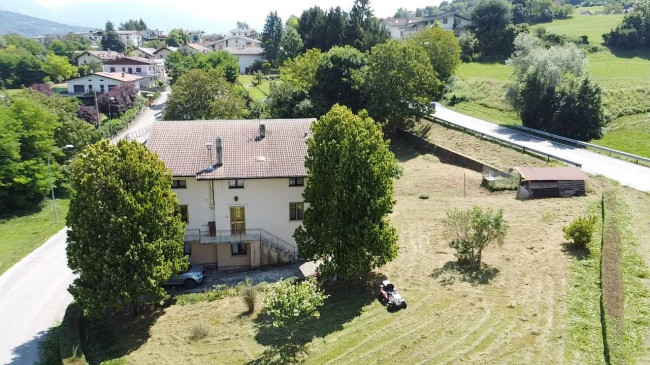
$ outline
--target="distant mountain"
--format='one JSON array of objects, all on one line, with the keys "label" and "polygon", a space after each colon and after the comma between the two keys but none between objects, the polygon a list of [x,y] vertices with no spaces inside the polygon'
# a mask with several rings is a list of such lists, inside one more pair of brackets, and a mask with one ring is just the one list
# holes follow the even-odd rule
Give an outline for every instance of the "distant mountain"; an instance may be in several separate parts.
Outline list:
[{"label": "distant mountain", "polygon": [[65,34],[71,32],[81,32],[93,29],[88,27],[75,26],[63,24],[43,19],[33,17],[9,11],[0,10],[0,34],[4,34],[14,32],[26,37],[31,37],[50,34]]}]

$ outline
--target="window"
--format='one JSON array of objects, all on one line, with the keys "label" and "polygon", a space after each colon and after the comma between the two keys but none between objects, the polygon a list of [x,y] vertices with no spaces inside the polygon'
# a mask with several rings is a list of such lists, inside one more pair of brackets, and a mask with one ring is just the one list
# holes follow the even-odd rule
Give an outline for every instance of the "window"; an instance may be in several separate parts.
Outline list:
[{"label": "window", "polygon": [[75,93],[81,93],[85,92],[85,90],[84,85],[74,85],[73,88]]},{"label": "window", "polygon": [[91,84],[88,85],[88,90],[89,92],[93,90],[93,85]]},{"label": "window", "polygon": [[123,66],[122,68],[122,72],[125,72],[126,70]]},{"label": "window", "polygon": [[106,85],[102,84],[100,86],[100,93],[103,93],[105,90],[105,86]]},{"label": "window", "polygon": [[444,17],[446,18],[443,18],[443,24],[447,24],[448,22],[448,18]]},{"label": "window", "polygon": [[186,188],[186,180],[173,180],[172,183],[171,189],[178,188]]},{"label": "window", "polygon": [[294,221],[297,220],[301,220],[303,219],[304,207],[304,203],[300,202],[296,202],[294,203],[289,203],[290,209],[290,220]]},{"label": "window", "polygon": [[142,69],[138,67],[137,69],[136,67],[136,72],[138,73],[143,72],[140,70]]},{"label": "window", "polygon": [[128,69],[128,73],[131,74],[133,73],[132,69],[130,66]]},{"label": "window", "polygon": [[229,188],[233,189],[234,188],[244,188],[244,180],[242,179],[232,179],[234,180],[229,180]]},{"label": "window", "polygon": [[115,67],[110,67],[110,72],[115,72]]},{"label": "window", "polygon": [[304,186],[304,178],[302,177],[290,177],[289,180],[289,186]]},{"label": "window", "polygon": [[246,255],[246,243],[242,242],[234,242],[232,243],[231,244],[231,254],[234,256]]},{"label": "window", "polygon": [[179,205],[179,209],[181,217],[181,220],[186,223],[189,223],[188,209],[188,205]]},{"label": "window", "polygon": [[118,86],[116,85],[108,85],[108,89],[109,91]]},{"label": "window", "polygon": [[185,242],[184,245],[184,254],[187,255],[191,255],[191,242]]}]

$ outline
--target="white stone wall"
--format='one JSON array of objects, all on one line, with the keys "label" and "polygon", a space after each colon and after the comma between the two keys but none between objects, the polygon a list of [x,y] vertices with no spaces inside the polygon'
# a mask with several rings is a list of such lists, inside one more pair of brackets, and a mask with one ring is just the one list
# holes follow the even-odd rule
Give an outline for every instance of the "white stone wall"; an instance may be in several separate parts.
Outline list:
[{"label": "white stone wall", "polygon": [[234,56],[238,58],[240,70],[241,75],[246,73],[246,68],[251,66],[255,61],[256,60],[263,60],[263,59],[262,55],[236,55]]},{"label": "white stone wall", "polygon": [[[89,92],[90,89],[89,86],[92,85],[92,89],[99,95],[102,91],[101,86],[104,85],[104,92],[108,91],[110,86],[120,86],[122,83],[119,81],[99,76],[100,75],[88,75],[88,76],[75,79],[68,81],[68,93],[75,93],[74,88],[75,85],[84,85],[84,92]],[[138,90],[140,87],[140,82],[135,80],[134,85]]]}]

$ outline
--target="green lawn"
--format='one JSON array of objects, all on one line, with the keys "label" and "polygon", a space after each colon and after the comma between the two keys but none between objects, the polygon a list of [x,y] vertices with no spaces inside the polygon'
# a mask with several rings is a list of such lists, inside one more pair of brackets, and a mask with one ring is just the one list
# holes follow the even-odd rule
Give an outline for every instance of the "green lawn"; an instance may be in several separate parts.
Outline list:
[{"label": "green lawn", "polygon": [[255,100],[260,101],[268,97],[268,95],[270,92],[270,81],[264,80],[258,86],[253,86],[252,82],[255,76],[251,75],[239,75],[239,81],[247,91],[251,99]]},{"label": "green lawn", "polygon": [[[607,127],[603,138],[593,142],[597,144],[644,156],[650,156],[650,91],[650,50],[621,51],[611,50],[602,44],[602,34],[615,27],[622,19],[624,15],[580,15],[577,9],[572,18],[537,25],[534,27],[545,27],[547,31],[577,36],[588,35],[591,44],[596,46],[597,51],[587,55],[588,62],[587,70],[604,91],[603,99],[605,110],[614,120]],[[499,124],[512,124],[520,120],[505,99],[505,91],[513,69],[503,63],[462,63],[457,70],[458,79],[446,96],[454,95],[462,101],[451,108],[455,110]],[[587,8],[593,12],[599,9]]]},{"label": "green lawn", "polygon": [[57,199],[59,223],[55,225],[53,208],[51,200],[46,200],[38,206],[38,211],[27,215],[7,218],[0,218],[0,274],[4,273],[7,269],[41,245],[50,237],[65,226],[65,218],[68,211],[69,199]]}]

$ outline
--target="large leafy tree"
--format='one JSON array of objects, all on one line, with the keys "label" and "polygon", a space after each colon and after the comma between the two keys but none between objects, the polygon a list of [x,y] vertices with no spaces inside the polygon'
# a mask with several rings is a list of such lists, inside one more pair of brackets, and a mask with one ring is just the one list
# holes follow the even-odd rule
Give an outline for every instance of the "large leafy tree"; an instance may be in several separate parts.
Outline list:
[{"label": "large leafy tree", "polygon": [[626,15],[621,23],[614,29],[603,35],[605,42],[615,47],[626,49],[642,47],[650,50],[650,0],[641,0],[636,3],[633,11]]},{"label": "large leafy tree", "polygon": [[223,70],[215,68],[208,71],[198,70],[191,70],[181,76],[172,87],[172,92],[167,102],[164,117],[167,120],[221,119],[237,119],[241,117],[245,109],[245,99],[235,91],[234,86],[225,79]]},{"label": "large leafy tree", "polygon": [[326,16],[324,11],[319,6],[315,6],[306,10],[301,14],[299,22],[298,31],[304,43],[304,49],[318,48],[322,51],[327,51],[327,47],[324,42],[325,38]]},{"label": "large leafy tree", "polygon": [[339,46],[344,44],[344,37],[348,16],[348,14],[339,7],[331,8],[327,11],[324,32],[324,46],[323,50],[326,51],[335,46]]},{"label": "large leafy tree", "polygon": [[282,61],[293,58],[299,55],[302,50],[303,46],[303,42],[299,35],[297,31],[294,27],[288,26],[282,36],[280,43],[280,48],[278,58],[279,61]]},{"label": "large leafy tree", "polygon": [[56,82],[60,82],[73,76],[77,73],[77,68],[73,66],[69,63],[67,58],[63,56],[58,56],[51,53],[46,56],[46,61],[43,66],[43,70],[49,75],[52,81]]},{"label": "large leafy tree", "polygon": [[515,85],[508,91],[508,98],[519,114],[524,125],[530,127],[576,139],[587,141],[601,136],[605,118],[602,106],[602,91],[588,76],[585,71],[586,59],[584,53],[574,45],[554,46],[547,49],[541,46],[541,41],[535,37],[527,34],[520,34],[515,40],[516,50],[507,62],[514,67]]},{"label": "large leafy tree", "polygon": [[275,65],[279,60],[281,43],[283,32],[283,24],[281,19],[276,12],[271,12],[266,18],[264,28],[261,34],[261,41],[266,59]]},{"label": "large leafy tree", "polygon": [[367,61],[366,54],[350,46],[343,47],[334,47],[322,56],[318,64],[315,76],[315,82],[310,91],[310,98],[314,104],[317,115],[323,115],[336,103],[347,106],[356,112],[362,107],[361,93],[358,87],[359,78],[354,76],[360,72],[361,68],[365,66]]},{"label": "large leafy tree", "polygon": [[201,53],[185,54],[181,52],[171,52],[165,63],[169,75],[175,83],[186,71],[193,69],[199,69],[207,71],[214,68],[218,68],[222,70],[227,80],[231,83],[235,83],[239,75],[239,64],[237,58],[227,51],[223,50],[212,52],[205,54]]},{"label": "large leafy tree", "polygon": [[316,72],[320,61],[323,55],[320,49],[315,48],[308,50],[304,53],[292,59],[286,60],[280,68],[280,79],[283,81],[288,82],[304,90],[309,90],[314,85]]},{"label": "large leafy tree", "polygon": [[362,88],[368,111],[373,118],[383,124],[387,129],[408,128],[420,117],[429,113],[429,106],[432,96],[439,93],[441,85],[424,49],[408,42],[391,41],[374,47],[368,59],[368,64],[363,80]]},{"label": "large leafy tree", "polygon": [[104,32],[102,38],[101,43],[104,50],[109,50],[119,52],[125,52],[126,48],[125,44],[119,36],[116,31],[112,30],[108,30]]},{"label": "large leafy tree", "polygon": [[416,33],[408,39],[409,41],[424,49],[427,53],[431,64],[441,80],[445,80],[452,76],[460,62],[460,57],[461,49],[457,39],[452,32],[445,30],[438,26],[435,26]]},{"label": "large leafy tree", "polygon": [[183,252],[184,226],[178,208],[178,202],[171,190],[172,175],[161,160],[144,146],[136,141],[121,141],[114,145],[104,140],[84,150],[72,165],[71,180],[74,187],[67,218],[68,234],[67,254],[69,267],[78,275],[69,289],[75,300],[91,314],[98,314],[125,309],[131,313],[138,313],[144,304],[159,301],[165,293],[161,285],[172,276],[184,270],[189,265]]},{"label": "large leafy tree", "polygon": [[370,4],[370,0],[355,0],[354,4],[349,14],[349,18],[345,34],[345,44],[349,45],[362,51],[368,51],[376,45],[384,42],[390,38],[390,33],[386,30],[382,21],[374,16]]},{"label": "large leafy tree", "polygon": [[485,58],[505,58],[510,55],[504,48],[506,45],[509,50],[512,43],[512,38],[508,46],[507,33],[506,29],[511,22],[511,8],[509,3],[504,0],[486,0],[479,3],[472,11],[472,20],[474,33],[479,42],[479,47],[481,55]]},{"label": "large leafy tree", "polygon": [[165,43],[169,46],[175,47],[179,47],[185,44],[190,42],[190,38],[189,34],[182,29],[177,28],[171,30],[165,39]]},{"label": "large leafy tree", "polygon": [[269,98],[267,99],[268,111],[272,118],[304,118],[313,116],[313,106],[305,90],[289,82],[271,83]]},{"label": "large leafy tree", "polygon": [[308,156],[305,162],[309,181],[303,193],[306,205],[303,224],[294,232],[300,256],[307,259],[323,260],[318,270],[323,277],[335,276],[349,278],[355,275],[365,273],[394,259],[397,254],[397,234],[387,217],[394,205],[393,192],[394,180],[400,172],[395,157],[389,148],[389,141],[384,140],[381,126],[372,120],[364,110],[356,116],[346,107],[335,105],[329,112],[312,125],[313,137],[307,140]]}]

